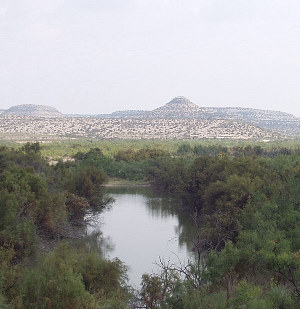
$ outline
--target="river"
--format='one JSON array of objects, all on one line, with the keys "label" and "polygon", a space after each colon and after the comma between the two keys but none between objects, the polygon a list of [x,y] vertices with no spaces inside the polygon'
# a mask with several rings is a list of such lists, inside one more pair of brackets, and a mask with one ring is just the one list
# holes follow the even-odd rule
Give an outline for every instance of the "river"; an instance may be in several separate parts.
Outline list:
[{"label": "river", "polygon": [[111,259],[118,258],[128,266],[129,284],[136,288],[140,285],[142,274],[147,273],[158,272],[160,268],[156,265],[161,261],[178,264],[185,262],[192,257],[191,239],[194,233],[193,223],[191,217],[185,212],[181,210],[176,200],[171,197],[152,191],[150,187],[106,187],[106,193],[115,199],[114,203],[103,211],[94,217],[94,224],[88,227],[88,234],[99,233],[97,241],[105,257]]}]

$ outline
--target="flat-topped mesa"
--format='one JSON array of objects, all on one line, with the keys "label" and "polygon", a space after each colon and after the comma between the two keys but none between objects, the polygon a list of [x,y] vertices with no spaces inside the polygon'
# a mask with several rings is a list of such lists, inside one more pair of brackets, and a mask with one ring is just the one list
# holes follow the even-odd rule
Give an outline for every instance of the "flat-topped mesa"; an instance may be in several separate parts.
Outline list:
[{"label": "flat-topped mesa", "polygon": [[59,117],[60,118],[65,116],[56,109],[56,108],[49,106],[30,104],[22,104],[24,105],[20,105],[14,106],[3,112],[2,115],[22,116],[41,117],[51,118],[55,117]]}]

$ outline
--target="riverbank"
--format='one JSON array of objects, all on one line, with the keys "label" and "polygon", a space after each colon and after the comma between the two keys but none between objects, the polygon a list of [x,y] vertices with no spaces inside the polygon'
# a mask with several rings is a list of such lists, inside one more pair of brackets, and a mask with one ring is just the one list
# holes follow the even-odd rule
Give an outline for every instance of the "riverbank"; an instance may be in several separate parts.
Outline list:
[{"label": "riverbank", "polygon": [[103,186],[107,187],[122,186],[134,186],[149,187],[150,185],[150,183],[146,181],[137,180],[139,181],[124,179],[114,178],[110,178],[106,184]]}]

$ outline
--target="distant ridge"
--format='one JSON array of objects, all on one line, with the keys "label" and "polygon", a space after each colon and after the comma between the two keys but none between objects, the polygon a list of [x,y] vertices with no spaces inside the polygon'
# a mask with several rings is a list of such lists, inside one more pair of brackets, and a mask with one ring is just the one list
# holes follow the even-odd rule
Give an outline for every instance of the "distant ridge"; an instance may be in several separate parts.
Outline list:
[{"label": "distant ridge", "polygon": [[123,111],[115,112],[111,114],[99,115],[96,117],[103,118],[134,118],[157,119],[188,119],[211,120],[229,120],[252,124],[265,129],[274,131],[281,134],[294,135],[300,135],[300,119],[291,114],[278,111],[265,110],[237,107],[201,107],[195,104],[183,96],[177,96],[164,105],[151,111]]},{"label": "distant ridge", "polygon": [[[116,111],[110,114],[90,115],[64,115],[53,107],[38,105],[20,105],[12,107],[1,114],[0,133],[7,134],[43,134],[64,137],[119,138],[137,139],[142,138],[157,138],[161,139],[176,138],[182,139],[213,138],[237,138],[242,139],[257,138],[266,139],[282,137],[300,137],[300,119],[290,114],[278,111],[272,111],[248,108],[234,107],[201,107],[182,96],[177,96],[164,105],[151,111],[135,110]],[[33,122],[32,117],[37,117]]]},{"label": "distant ridge", "polygon": [[58,110],[53,107],[40,105],[28,104],[24,104],[22,105],[17,105],[10,108],[2,113],[3,116],[7,115],[20,116],[42,117],[52,118],[55,117],[64,117],[64,115],[58,111]]},{"label": "distant ridge", "polygon": [[123,111],[117,111],[110,114],[101,114],[96,116],[99,118],[122,118],[133,117],[137,117],[144,116],[149,113],[149,112],[142,110],[125,110]]},{"label": "distant ridge", "polygon": [[172,118],[176,118],[180,119],[183,118],[206,119],[227,119],[247,121],[273,120],[288,121],[299,121],[299,119],[293,115],[288,113],[277,111],[237,107],[200,107],[183,96],[177,96],[164,105],[151,111],[137,110],[131,110],[119,111],[108,114],[102,114],[96,115],[96,117],[103,118],[143,117],[167,119]]}]

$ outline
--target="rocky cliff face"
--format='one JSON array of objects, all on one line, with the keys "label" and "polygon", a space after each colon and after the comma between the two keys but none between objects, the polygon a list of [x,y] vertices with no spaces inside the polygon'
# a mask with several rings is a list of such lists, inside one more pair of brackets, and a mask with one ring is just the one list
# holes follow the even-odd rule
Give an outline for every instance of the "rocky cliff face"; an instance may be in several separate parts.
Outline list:
[{"label": "rocky cliff face", "polygon": [[25,105],[20,105],[14,106],[3,112],[2,115],[22,116],[43,117],[49,118],[58,117],[64,117],[64,115],[54,108],[49,106],[38,105],[30,104],[23,104]]}]

